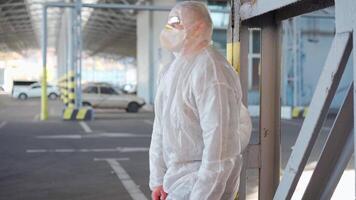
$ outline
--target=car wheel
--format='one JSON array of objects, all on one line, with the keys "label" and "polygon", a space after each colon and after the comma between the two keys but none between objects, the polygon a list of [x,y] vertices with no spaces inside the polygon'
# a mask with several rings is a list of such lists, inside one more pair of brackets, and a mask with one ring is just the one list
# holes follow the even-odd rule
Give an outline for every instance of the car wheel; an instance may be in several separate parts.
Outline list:
[{"label": "car wheel", "polygon": [[52,100],[56,100],[58,97],[58,95],[54,93],[50,93],[48,96],[49,99]]},{"label": "car wheel", "polygon": [[139,108],[140,108],[139,104],[135,102],[132,102],[128,104],[128,106],[126,110],[128,111],[126,112],[134,113],[138,112]]},{"label": "car wheel", "polygon": [[91,103],[85,101],[85,102],[82,103],[82,107],[83,106],[91,107],[92,106]]},{"label": "car wheel", "polygon": [[22,94],[19,94],[18,98],[21,100],[26,100],[28,97],[28,95],[24,93],[20,93]]}]

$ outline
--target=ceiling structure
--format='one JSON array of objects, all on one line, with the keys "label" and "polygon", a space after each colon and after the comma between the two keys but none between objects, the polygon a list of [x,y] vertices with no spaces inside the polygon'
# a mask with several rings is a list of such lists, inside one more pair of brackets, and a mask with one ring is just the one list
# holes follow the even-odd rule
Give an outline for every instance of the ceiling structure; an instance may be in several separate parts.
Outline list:
[{"label": "ceiling structure", "polygon": [[0,2],[0,50],[4,51],[8,51],[12,50],[19,51],[25,48],[33,47],[37,47],[38,45],[34,28],[32,22],[30,11],[28,5],[24,0],[6,0]]},{"label": "ceiling structure", "polygon": [[[126,56],[136,55],[136,16],[137,12],[130,10],[104,9],[94,9],[84,8],[82,13],[83,21],[87,21],[83,26],[83,48],[87,50],[92,54],[102,53],[115,54]],[[143,5],[149,3],[149,0],[98,0],[97,3],[106,3],[108,4],[113,3],[135,5]],[[208,0],[209,4],[213,3],[217,5],[226,5],[227,0]]]},{"label": "ceiling structure", "polygon": [[[99,9],[83,8],[82,17],[83,15],[83,49],[86,49],[91,54],[103,53],[112,54],[116,54],[126,56],[136,55],[136,12],[129,10],[105,9]],[[144,0],[98,0],[98,3],[106,3],[108,4],[113,3],[135,5],[141,5],[147,2]]]},{"label": "ceiling structure", "polygon": [[[39,48],[40,44],[42,16],[42,5],[43,1],[37,0],[2,0],[0,3],[0,51],[15,51],[20,53],[24,50],[29,49]],[[58,9],[52,9],[49,12],[49,21],[51,21],[48,34],[50,44],[53,44],[55,40],[59,25],[58,25],[62,10]],[[62,2],[57,0],[49,0],[45,2]]]},{"label": "ceiling structure", "polygon": [[[102,9],[82,8],[83,49],[91,55],[99,53],[128,56],[134,56],[136,52],[136,12],[131,10]],[[41,40],[42,7],[43,3],[50,2],[70,2],[70,0],[0,0],[0,52],[15,51],[20,53],[28,49],[36,49],[40,48]],[[50,48],[56,46],[63,10],[58,8],[48,8],[48,44]],[[135,5],[143,5],[149,2],[149,0],[82,0],[83,3],[111,3]],[[207,2],[219,5],[226,3],[226,0],[210,0]]]}]

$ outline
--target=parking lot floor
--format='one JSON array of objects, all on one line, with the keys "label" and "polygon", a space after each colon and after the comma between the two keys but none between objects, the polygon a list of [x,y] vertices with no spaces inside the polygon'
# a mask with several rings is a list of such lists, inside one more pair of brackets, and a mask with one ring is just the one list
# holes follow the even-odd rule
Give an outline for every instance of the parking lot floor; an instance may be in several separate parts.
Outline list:
[{"label": "parking lot floor", "polygon": [[[39,117],[40,109],[40,103],[39,99],[20,101],[1,94],[0,99],[0,200],[11,200],[20,199],[39,200],[43,199],[110,200],[116,199],[123,200],[135,199],[139,200],[150,199],[150,191],[148,187],[149,172],[148,153],[154,116],[153,112],[143,111],[136,113],[128,113],[118,110],[96,110],[96,120],[88,122],[66,121],[61,120],[61,115],[63,108],[62,102],[52,100],[49,104],[50,119],[46,121],[40,121]],[[282,120],[281,132],[281,162],[282,174],[302,124],[302,118],[292,120]],[[319,154],[325,141],[333,119],[328,119],[325,123],[298,187],[296,194],[292,199],[299,199],[312,172]],[[339,192],[344,197],[353,194],[353,165],[350,164],[342,179],[334,196],[337,200]],[[248,170],[247,191],[247,199],[257,199],[258,170]],[[258,143],[258,118],[253,118],[253,135],[250,143]]]}]

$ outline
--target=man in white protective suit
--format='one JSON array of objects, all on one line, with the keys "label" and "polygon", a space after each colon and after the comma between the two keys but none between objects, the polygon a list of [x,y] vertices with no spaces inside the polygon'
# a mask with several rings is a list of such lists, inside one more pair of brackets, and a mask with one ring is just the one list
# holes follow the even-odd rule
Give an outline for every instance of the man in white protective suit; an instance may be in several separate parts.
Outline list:
[{"label": "man in white protective suit", "polygon": [[212,20],[205,4],[193,1],[185,1],[177,4],[170,12],[168,22],[160,36],[161,46],[175,54],[175,58],[172,63],[161,71],[158,82],[158,87],[155,102],[155,117],[149,154],[150,166],[150,179],[149,184],[152,191],[152,199],[157,200],[163,199],[174,200],[205,200],[234,199],[238,190],[240,173],[242,165],[242,154],[248,143],[251,133],[251,120],[247,110],[242,104],[242,93],[238,74],[221,54],[211,46],[212,28]]}]

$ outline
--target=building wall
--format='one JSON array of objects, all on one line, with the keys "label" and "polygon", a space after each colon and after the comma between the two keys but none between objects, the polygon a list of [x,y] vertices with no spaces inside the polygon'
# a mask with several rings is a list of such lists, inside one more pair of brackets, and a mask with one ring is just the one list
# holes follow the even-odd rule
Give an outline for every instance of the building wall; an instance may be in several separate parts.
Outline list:
[{"label": "building wall", "polygon": [[[299,17],[297,26],[300,31],[300,39],[298,43],[298,51],[297,56],[298,62],[297,66],[299,73],[294,76],[293,71],[293,59],[294,53],[291,47],[288,43],[291,39],[284,31],[283,56],[283,69],[282,78],[284,85],[282,92],[282,101],[284,105],[293,106],[308,106],[311,100],[323,68],[334,37],[335,29],[335,21],[332,11],[329,16],[321,15],[317,12],[312,15],[304,16]],[[341,82],[337,91],[331,107],[335,109],[339,107],[343,101],[348,87],[352,78],[352,58],[351,56]],[[294,86],[293,80],[300,84],[297,94],[298,95],[295,99]],[[293,102],[297,98],[297,103]]]}]

